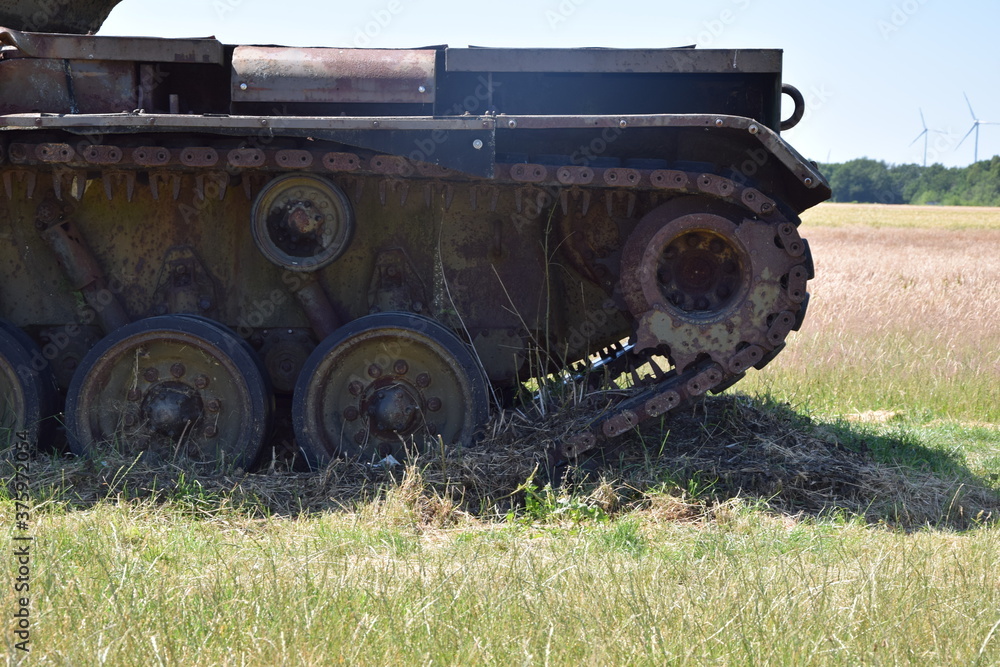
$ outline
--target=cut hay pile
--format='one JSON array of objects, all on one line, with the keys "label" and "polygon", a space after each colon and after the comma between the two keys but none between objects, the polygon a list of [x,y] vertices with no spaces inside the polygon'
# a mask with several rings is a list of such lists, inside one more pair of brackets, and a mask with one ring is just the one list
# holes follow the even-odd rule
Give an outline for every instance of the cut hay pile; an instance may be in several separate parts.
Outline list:
[{"label": "cut hay pile", "polygon": [[737,395],[707,398],[619,440],[599,454],[551,469],[549,455],[552,446],[600,411],[599,394],[587,403],[541,417],[528,411],[506,411],[494,419],[484,440],[470,448],[427,452],[407,466],[377,466],[338,460],[321,472],[293,472],[277,460],[253,473],[208,474],[182,462],[154,465],[103,455],[87,460],[60,456],[40,457],[31,464],[31,485],[36,497],[83,507],[105,499],[119,501],[133,499],[177,500],[207,512],[226,506],[255,514],[293,515],[330,510],[349,510],[406,485],[416,502],[432,514],[452,511],[487,519],[503,516],[522,505],[527,481],[542,487],[554,472],[567,483],[564,492],[598,504],[610,514],[645,508],[665,493],[702,507],[740,497],[777,512],[792,515],[830,516],[838,513],[903,528],[931,525],[961,528],[1000,517],[1000,496],[968,475],[945,478],[930,472],[877,462],[867,453],[864,432],[849,431],[852,449],[843,444],[836,428],[816,424],[787,408]]}]

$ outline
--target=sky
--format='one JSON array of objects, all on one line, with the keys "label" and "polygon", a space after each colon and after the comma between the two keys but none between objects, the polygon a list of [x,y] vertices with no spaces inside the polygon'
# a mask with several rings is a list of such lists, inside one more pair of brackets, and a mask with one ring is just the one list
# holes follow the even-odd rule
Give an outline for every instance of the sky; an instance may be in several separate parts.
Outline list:
[{"label": "sky", "polygon": [[[974,124],[964,94],[980,120],[999,124],[980,125],[979,160],[1000,154],[1000,2],[994,0],[709,0],[698,2],[667,0],[504,0],[354,0],[350,3],[305,0],[124,0],[112,13],[99,34],[196,37],[213,35],[228,44],[403,48],[442,44],[454,46],[660,48],[694,44],[704,48],[778,48],[784,51],[784,81],[797,87],[805,96],[808,111],[800,125],[782,134],[802,155],[820,162],[842,162],[864,156],[893,164],[924,163],[924,143],[922,133],[921,110],[930,130],[926,162],[960,167],[973,162],[975,134],[958,144]],[[790,114],[790,100],[785,96],[786,116]]]}]

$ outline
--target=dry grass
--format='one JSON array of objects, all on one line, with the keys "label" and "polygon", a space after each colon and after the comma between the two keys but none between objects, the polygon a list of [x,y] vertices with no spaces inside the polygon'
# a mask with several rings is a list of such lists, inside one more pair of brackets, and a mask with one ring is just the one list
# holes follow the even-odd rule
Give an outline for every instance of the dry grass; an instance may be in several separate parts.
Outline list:
[{"label": "dry grass", "polygon": [[708,516],[708,507],[735,499],[749,500],[770,512],[791,517],[844,515],[907,529],[928,525],[963,528],[1000,518],[1000,498],[955,461],[945,461],[945,469],[919,470],[893,463],[879,463],[869,455],[868,448],[897,448],[907,459],[924,457],[921,446],[902,437],[893,439],[862,430],[817,425],[786,407],[735,395],[705,398],[664,423],[652,423],[597,456],[549,468],[550,448],[593,414],[599,399],[545,419],[506,413],[502,430],[474,447],[421,458],[407,467],[386,468],[339,460],[320,473],[293,473],[274,468],[260,472],[198,477],[197,468],[181,464],[155,465],[108,456],[90,460],[54,457],[40,459],[32,466],[34,496],[81,509],[107,501],[179,504],[198,516],[234,509],[248,516],[304,516],[327,511],[375,513],[410,526],[443,528],[463,519],[495,521],[524,511],[526,494],[536,493],[554,473],[567,481],[564,491],[547,496],[553,503],[560,496],[615,517],[680,499],[700,507],[697,516]]},{"label": "dry grass", "polygon": [[[766,371],[739,388],[780,387],[785,397],[837,415],[885,410],[912,414],[916,405],[939,418],[1000,422],[1000,280],[1000,222],[992,229],[875,228],[859,225],[828,227],[804,223],[802,229],[812,248],[816,266],[816,279],[810,282],[811,302],[803,330],[790,339],[788,347]],[[825,207],[817,215],[830,213]]]}]

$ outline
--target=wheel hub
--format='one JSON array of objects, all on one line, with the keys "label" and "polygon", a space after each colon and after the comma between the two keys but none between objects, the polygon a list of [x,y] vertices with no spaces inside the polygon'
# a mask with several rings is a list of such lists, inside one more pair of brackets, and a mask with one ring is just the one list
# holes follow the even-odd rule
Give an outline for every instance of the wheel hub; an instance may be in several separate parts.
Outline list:
[{"label": "wheel hub", "polygon": [[273,209],[267,220],[267,227],[273,244],[283,252],[294,257],[311,257],[322,250],[323,225],[324,216],[313,211],[312,201],[291,201],[280,207]]},{"label": "wheel hub", "polygon": [[363,412],[367,415],[370,429],[379,437],[390,437],[394,434],[409,435],[421,424],[421,414],[419,393],[416,389],[401,381],[394,381],[388,386],[374,387],[369,396],[362,401]]},{"label": "wheel hub", "polygon": [[151,429],[160,434],[173,439],[179,438],[199,420],[203,413],[203,401],[198,391],[184,383],[175,381],[156,383],[146,394],[141,405],[140,413],[143,419],[149,423]]},{"label": "wheel hub", "polygon": [[713,313],[723,310],[730,305],[740,291],[744,269],[740,251],[728,240],[715,233],[705,230],[697,230],[682,234],[673,240],[664,250],[659,259],[657,274],[659,288],[673,306],[687,313]]},{"label": "wheel hub", "polygon": [[321,233],[325,219],[323,215],[312,211],[312,201],[300,201],[293,204],[289,204],[289,211],[287,217],[287,225],[292,231],[303,235]]},{"label": "wheel hub", "polygon": [[399,459],[439,441],[449,446],[470,444],[489,414],[485,376],[466,345],[450,331],[430,318],[402,313],[379,313],[362,317],[340,328],[319,345],[303,367],[293,399],[293,423],[303,451],[313,467],[325,465],[337,453],[370,461],[379,460],[390,454]]}]

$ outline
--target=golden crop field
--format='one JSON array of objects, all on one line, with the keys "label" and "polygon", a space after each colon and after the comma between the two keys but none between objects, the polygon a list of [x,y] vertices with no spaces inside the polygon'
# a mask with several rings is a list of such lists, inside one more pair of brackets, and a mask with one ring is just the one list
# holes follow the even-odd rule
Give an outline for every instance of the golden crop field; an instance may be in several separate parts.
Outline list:
[{"label": "golden crop field", "polygon": [[824,203],[805,212],[801,217],[806,229],[814,227],[855,227],[944,229],[961,230],[984,229],[1000,230],[1000,208],[961,206],[925,206],[840,203]]}]

